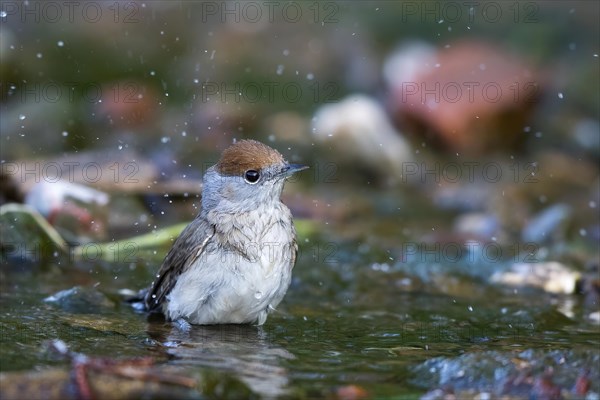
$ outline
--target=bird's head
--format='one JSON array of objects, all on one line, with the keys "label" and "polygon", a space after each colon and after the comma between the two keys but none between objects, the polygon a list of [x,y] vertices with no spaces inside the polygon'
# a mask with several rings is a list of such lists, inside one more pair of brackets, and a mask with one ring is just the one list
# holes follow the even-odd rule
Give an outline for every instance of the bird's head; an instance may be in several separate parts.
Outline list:
[{"label": "bird's head", "polygon": [[254,140],[242,140],[235,143],[225,150],[217,164],[208,169],[204,177],[202,197],[203,209],[207,211],[217,207],[225,212],[241,212],[250,211],[263,205],[267,205],[280,200],[285,180],[296,172],[306,169],[307,166],[288,163],[278,151],[264,144]]}]

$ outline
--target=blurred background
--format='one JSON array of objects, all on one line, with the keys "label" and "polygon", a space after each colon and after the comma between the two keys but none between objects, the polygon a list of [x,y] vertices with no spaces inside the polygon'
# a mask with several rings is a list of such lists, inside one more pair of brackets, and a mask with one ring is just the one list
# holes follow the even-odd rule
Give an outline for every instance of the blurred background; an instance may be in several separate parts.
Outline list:
[{"label": "blurred background", "polygon": [[[235,139],[256,138],[279,148],[289,159],[314,165],[312,171],[300,178],[304,184],[332,193],[339,189],[414,185],[410,190],[430,189],[426,196],[440,202],[455,188],[482,181],[510,181],[519,187],[534,172],[545,199],[523,207],[540,207],[552,203],[561,191],[547,187],[565,181],[596,189],[580,200],[585,206],[598,188],[596,165],[599,157],[597,4],[593,2],[490,2],[467,6],[457,2],[345,2],[265,4],[252,2],[124,2],[93,2],[71,5],[37,2],[4,2],[2,13],[1,120],[2,181],[17,181],[17,199],[25,197],[34,181],[71,181],[104,188],[155,192],[198,192],[196,182],[186,184],[185,178],[201,178],[204,170],[215,162],[221,150]],[[474,202],[459,191],[451,202]],[[337,202],[334,212],[342,213],[350,206]],[[11,198],[11,188],[3,188],[1,196]],[[44,161],[28,167],[23,161]]]},{"label": "blurred background", "polygon": [[[464,388],[505,387],[519,367],[488,379],[484,372],[467,383],[455,375],[411,378],[416,373],[439,370],[450,360],[467,371],[477,360],[441,351],[438,358],[413,354],[400,367],[390,364],[375,373],[367,366],[373,356],[366,348],[389,348],[389,354],[401,355],[400,345],[387,343],[387,326],[439,322],[449,333],[459,320],[486,327],[492,321],[535,328],[542,317],[549,332],[562,332],[567,319],[586,335],[597,330],[598,315],[600,108],[599,23],[600,3],[592,1],[370,1],[278,2],[206,1],[152,1],[72,2],[2,1],[0,12],[0,167],[0,203],[25,203],[37,210],[68,243],[80,245],[115,242],[191,220],[198,211],[202,172],[217,161],[222,150],[235,140],[253,138],[277,148],[290,161],[312,166],[288,184],[283,198],[297,218],[301,245],[298,271],[277,328],[307,317],[320,322],[351,315],[386,327],[356,334],[379,342],[361,346],[365,358],[355,360],[358,379],[353,395],[424,392],[440,387]],[[123,288],[141,289],[162,259],[163,250],[142,255],[140,241],[121,252],[75,261],[33,251],[28,246],[40,239],[30,222],[16,222],[22,210],[5,209],[2,229],[4,306],[23,300],[9,272],[31,264],[79,270],[79,277],[68,283],[41,274],[50,283],[37,290],[45,296],[74,285],[91,286],[104,279],[112,286],[104,294]],[[313,379],[299,372],[324,366],[307,364],[300,354],[296,367],[288,365],[294,384],[320,395],[349,388],[339,369]],[[571,335],[562,338],[562,349],[598,343],[598,337]],[[475,317],[471,305],[486,301],[486,290],[497,290],[501,299]],[[515,297],[513,288],[525,286],[560,298]],[[585,357],[598,357],[597,350],[570,356],[590,371]],[[577,373],[554,385],[565,390],[583,376]],[[535,361],[547,353],[521,355],[541,373]],[[434,293],[440,304],[425,305],[422,295]],[[449,317],[448,303],[457,301],[465,306]],[[438,340],[415,334],[416,347]],[[40,360],[33,356],[13,369],[29,368]],[[500,345],[505,367],[513,355]],[[347,338],[337,337],[330,346],[337,349]],[[366,381],[384,382],[382,392]],[[535,302],[527,317],[519,312]],[[521,393],[508,384],[505,394]]]}]

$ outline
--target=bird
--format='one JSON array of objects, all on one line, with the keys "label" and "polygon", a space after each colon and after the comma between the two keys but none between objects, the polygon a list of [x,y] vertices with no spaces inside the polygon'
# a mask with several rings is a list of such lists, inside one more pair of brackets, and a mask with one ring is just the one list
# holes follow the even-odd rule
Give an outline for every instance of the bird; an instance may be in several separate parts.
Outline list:
[{"label": "bird", "polygon": [[286,180],[295,173],[304,170],[309,166],[288,163],[278,151],[256,140],[239,140],[224,150],[217,164],[207,169],[204,175],[200,210],[197,216],[180,234],[167,254],[153,282],[142,294],[146,311],[163,314],[167,319],[184,325],[248,324],[264,325],[268,315],[282,300],[289,286],[298,251],[295,229],[291,212],[282,202],[280,198]]}]

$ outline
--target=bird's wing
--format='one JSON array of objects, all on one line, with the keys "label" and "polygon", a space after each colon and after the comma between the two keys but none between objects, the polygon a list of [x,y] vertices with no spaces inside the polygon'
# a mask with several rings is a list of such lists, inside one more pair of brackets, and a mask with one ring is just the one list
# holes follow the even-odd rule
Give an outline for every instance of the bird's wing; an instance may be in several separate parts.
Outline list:
[{"label": "bird's wing", "polygon": [[166,297],[174,287],[178,276],[193,264],[202,254],[215,233],[215,228],[201,216],[199,216],[187,226],[176,240],[164,260],[155,280],[145,296],[145,303],[147,310],[151,311],[160,309]]}]

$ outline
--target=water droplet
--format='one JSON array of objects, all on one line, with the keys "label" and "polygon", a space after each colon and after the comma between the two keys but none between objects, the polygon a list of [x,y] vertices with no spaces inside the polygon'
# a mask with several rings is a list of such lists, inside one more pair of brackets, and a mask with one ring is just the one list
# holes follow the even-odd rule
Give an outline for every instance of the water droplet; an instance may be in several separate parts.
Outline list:
[{"label": "water droplet", "polygon": [[474,310],[472,306],[468,306],[468,310],[471,312],[473,312],[473,310]]},{"label": "water droplet", "polygon": [[25,120],[26,118],[26,116],[22,114],[19,115],[19,120]]},{"label": "water droplet", "polygon": [[561,92],[559,92],[558,95],[559,99],[563,99],[564,97],[563,93]]},{"label": "water droplet", "polygon": [[61,40],[60,39],[57,43],[58,47],[62,47],[64,46],[64,42]]},{"label": "water droplet", "polygon": [[283,54],[284,56],[288,56],[290,53],[291,52],[287,49],[285,49],[284,51],[283,49]]},{"label": "water droplet", "polygon": [[7,12],[5,11],[1,11],[0,13],[0,17],[5,18],[7,17]]},{"label": "water droplet", "polygon": [[285,67],[281,64],[277,66],[276,74],[278,75],[282,75]]},{"label": "water droplet", "polygon": [[166,137],[162,137],[161,139],[161,143],[168,143],[170,140],[170,138],[165,136]]},{"label": "water droplet", "polygon": [[37,53],[36,56],[39,60],[40,59],[43,57],[42,53]]},{"label": "water droplet", "polygon": [[66,131],[63,131],[62,134],[63,137],[66,137],[70,134]]},{"label": "water droplet", "polygon": [[308,73],[306,76],[307,79],[309,80],[313,80],[314,78],[314,74],[312,73]]},{"label": "water droplet", "polygon": [[257,299],[261,299],[263,297],[263,293],[261,291],[257,291],[254,295],[255,298]]},{"label": "water droplet", "polygon": [[596,202],[594,201],[590,201],[589,203],[589,207],[592,208],[596,208]]}]

